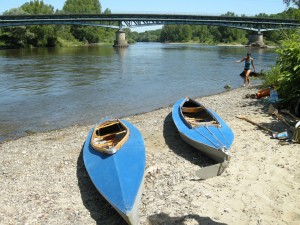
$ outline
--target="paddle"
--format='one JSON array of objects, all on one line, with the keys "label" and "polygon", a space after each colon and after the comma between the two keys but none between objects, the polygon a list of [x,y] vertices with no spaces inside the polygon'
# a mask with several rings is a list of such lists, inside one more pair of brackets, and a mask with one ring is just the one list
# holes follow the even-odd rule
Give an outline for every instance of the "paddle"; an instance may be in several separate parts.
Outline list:
[{"label": "paddle", "polygon": [[249,119],[242,115],[237,115],[236,117],[240,119],[242,119],[254,125],[255,125],[264,130],[267,131],[272,134],[277,132],[272,131],[272,130],[261,125]]},{"label": "paddle", "polygon": [[229,160],[225,160],[224,162],[213,165],[206,167],[200,169],[195,172],[195,175],[199,178],[203,180],[206,179],[214,177],[219,175],[224,172],[224,171],[228,165],[229,164]]}]

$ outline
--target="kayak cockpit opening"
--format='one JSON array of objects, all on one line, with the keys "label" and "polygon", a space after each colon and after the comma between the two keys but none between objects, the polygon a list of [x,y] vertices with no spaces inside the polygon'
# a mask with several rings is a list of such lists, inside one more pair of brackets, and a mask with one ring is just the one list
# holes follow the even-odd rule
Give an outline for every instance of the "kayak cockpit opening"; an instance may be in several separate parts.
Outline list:
[{"label": "kayak cockpit opening", "polygon": [[189,98],[187,98],[180,108],[181,108],[181,112],[183,116],[183,117],[191,127],[203,126],[207,125],[214,126],[221,126],[218,122],[213,116],[204,106],[197,102]]},{"label": "kayak cockpit opening", "polygon": [[121,147],[127,140],[129,135],[129,131],[127,127],[119,120],[110,120],[102,123],[96,126],[93,132],[91,140],[91,144],[94,150],[109,154],[113,154],[118,151]]}]

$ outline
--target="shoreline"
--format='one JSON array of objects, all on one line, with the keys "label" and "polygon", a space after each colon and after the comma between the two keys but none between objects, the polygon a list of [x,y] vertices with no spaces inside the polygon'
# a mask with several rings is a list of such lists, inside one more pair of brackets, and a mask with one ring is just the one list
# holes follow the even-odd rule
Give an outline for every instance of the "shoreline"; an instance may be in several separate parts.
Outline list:
[{"label": "shoreline", "polygon": [[[15,134],[15,138],[13,138],[10,136],[3,140],[0,139],[0,145],[6,142],[11,141],[15,141],[21,138],[29,136],[43,133],[47,133],[51,132],[58,131],[66,129],[69,129],[73,127],[77,127],[92,126],[96,124],[102,119],[98,119],[100,120],[93,123],[92,124],[87,122],[85,123],[76,124],[68,125],[64,127],[51,129],[47,130],[39,130],[41,131],[35,130],[27,130],[22,134],[19,135]],[[119,117],[117,117],[121,119],[126,118],[136,116],[143,114],[152,112],[163,108],[170,107],[173,105],[171,104],[169,105],[167,105],[152,109],[153,110],[139,113],[134,113],[126,115]],[[202,96],[201,97],[207,97],[220,94],[227,91],[225,89],[220,92],[215,94],[210,94]],[[200,97],[196,97],[199,98],[201,98]],[[105,117],[101,118],[104,119],[104,118]],[[230,89],[233,90],[235,89]]]},{"label": "shoreline", "polygon": [[[188,45],[191,44],[195,44],[207,46],[212,46],[231,47],[236,47],[255,48],[260,48],[262,47],[248,46],[246,44],[230,43],[214,43],[206,44],[208,43],[190,42],[152,42],[155,43],[175,44],[184,44]],[[78,47],[82,47],[87,46],[85,47],[94,46],[112,46],[113,44],[114,43],[100,42],[99,43],[85,44],[81,44],[83,45],[78,44],[62,46],[57,46],[53,48],[63,48]],[[0,46],[0,50],[7,50],[22,49],[24,48],[12,47],[4,46]],[[270,49],[278,48],[278,45],[265,45],[266,47],[264,48],[272,48]],[[41,48],[45,48],[43,47],[28,47],[28,49],[37,48],[35,49]],[[129,46],[136,43],[148,43],[146,42],[136,42],[129,44]]]},{"label": "shoreline", "polygon": [[[300,220],[300,173],[298,169],[300,156],[299,144],[280,145],[278,140],[269,138],[271,136],[253,125],[234,116],[242,115],[271,129],[280,132],[286,129],[286,125],[267,114],[269,102],[244,97],[257,91],[257,87],[235,89],[214,95],[194,98],[219,114],[233,130],[235,138],[232,148],[233,157],[224,173],[219,176],[204,180],[197,179],[194,172],[201,167],[211,166],[214,162],[189,146],[180,138],[171,118],[171,106],[160,108],[150,112],[124,117],[141,131],[145,141],[147,161],[146,163],[145,188],[139,209],[140,225],[169,224],[274,224],[298,224]],[[95,189],[86,172],[82,158],[82,149],[85,139],[93,125],[74,126],[63,129],[33,134],[18,139],[0,143],[1,153],[1,195],[0,224],[104,224],[126,225],[124,221]]]}]

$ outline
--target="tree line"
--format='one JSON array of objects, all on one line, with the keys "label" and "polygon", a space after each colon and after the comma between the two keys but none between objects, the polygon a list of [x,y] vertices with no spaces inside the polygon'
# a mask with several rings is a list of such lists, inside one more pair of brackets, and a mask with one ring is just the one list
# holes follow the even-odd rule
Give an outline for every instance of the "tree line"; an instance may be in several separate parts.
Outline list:
[{"label": "tree line", "polygon": [[[31,26],[5,27],[0,29],[0,46],[15,48],[38,47],[50,47],[76,45],[81,45],[97,43],[105,43],[112,44],[115,38],[115,29],[94,27],[92,26],[68,25],[33,25]],[[201,25],[164,25],[161,29],[153,31],[148,31],[140,33],[131,31],[130,29],[125,29],[127,39],[129,43],[138,42],[187,42],[211,44],[220,43],[224,43],[247,44],[250,31],[232,28]],[[62,9],[54,11],[54,7],[45,3],[41,0],[34,0],[24,4],[19,7],[4,12],[4,15],[22,15],[27,14],[31,15],[44,14],[73,14],[80,13],[103,14],[111,14],[111,10],[107,8],[103,11],[99,0],[66,0]],[[262,14],[255,15],[257,17],[265,17],[291,19],[300,18],[299,13],[299,9],[291,8],[281,13],[272,15]],[[282,39],[279,31],[264,32],[264,37],[266,44],[275,43]],[[296,5],[299,4],[299,0],[283,0],[287,5],[292,3]],[[238,16],[231,12],[228,12],[222,16]]]},{"label": "tree line", "polygon": [[[248,36],[254,32],[240,29],[219,26],[193,25],[164,25],[160,32],[154,31],[147,31],[139,34],[138,36],[134,34],[138,41],[147,41],[170,42],[190,42],[210,44],[220,43],[243,44],[247,44],[248,40]],[[299,9],[289,8],[289,9],[281,13],[269,15],[267,14],[259,14],[254,17],[264,18],[293,19],[299,19],[300,17]],[[281,31],[269,31],[263,33],[266,44],[278,44],[283,37]],[[224,14],[220,16],[239,16],[230,11]]]},{"label": "tree line", "polygon": [[[102,28],[90,26],[60,25],[34,25],[28,26],[7,27],[0,29],[0,46],[3,46],[15,48],[38,47],[50,47],[74,45],[80,45],[103,42],[108,42],[112,43],[114,39],[115,30],[106,28]],[[101,3],[97,0],[66,0],[62,9],[54,11],[54,6],[46,4],[41,0],[34,0],[21,5],[20,7],[11,9],[3,13],[5,15],[21,15],[62,14],[77,14],[82,13],[101,14],[99,13],[107,14],[111,13],[109,9],[102,11]]]}]

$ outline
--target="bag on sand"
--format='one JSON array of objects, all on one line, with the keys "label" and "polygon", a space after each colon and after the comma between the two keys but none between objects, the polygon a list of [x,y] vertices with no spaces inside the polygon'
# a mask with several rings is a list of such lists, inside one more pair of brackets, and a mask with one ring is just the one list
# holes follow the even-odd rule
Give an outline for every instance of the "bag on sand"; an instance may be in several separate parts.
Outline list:
[{"label": "bag on sand", "polygon": [[257,99],[268,96],[270,96],[270,89],[268,88],[266,89],[262,89],[258,91],[256,95]]}]

